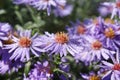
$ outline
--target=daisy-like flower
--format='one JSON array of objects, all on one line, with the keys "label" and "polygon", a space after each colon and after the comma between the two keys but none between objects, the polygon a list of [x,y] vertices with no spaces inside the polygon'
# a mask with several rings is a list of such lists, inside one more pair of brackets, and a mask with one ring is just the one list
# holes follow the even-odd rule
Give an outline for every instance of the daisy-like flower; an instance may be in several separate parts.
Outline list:
[{"label": "daisy-like flower", "polygon": [[62,17],[70,15],[73,9],[73,6],[72,5],[68,5],[62,6],[60,5],[54,9],[54,12],[55,16],[58,16]]},{"label": "daisy-like flower", "polygon": [[41,43],[37,41],[39,40],[38,39],[37,36],[38,38],[37,32],[32,38],[31,35],[31,30],[26,30],[24,31],[20,31],[20,33],[19,37],[12,36],[12,39],[13,43],[11,44],[5,45],[5,49],[9,49],[9,53],[11,53],[11,57],[10,58],[11,60],[16,59],[14,60],[20,59],[20,61],[22,61],[27,60],[27,62],[30,58],[30,50],[34,55],[39,56],[40,51],[41,52],[44,52],[44,50],[40,48]]},{"label": "daisy-like flower", "polygon": [[78,54],[75,56],[75,60],[76,59],[88,62],[94,61],[98,61],[102,59],[106,59],[107,60],[110,56],[111,55],[115,54],[115,51],[112,51],[104,47],[104,43],[98,39],[93,36],[92,38],[92,36],[88,36],[87,38],[86,36],[86,44],[82,45],[86,48],[82,51],[83,52]]},{"label": "daisy-like flower", "polygon": [[88,76],[88,74],[81,74],[82,78],[85,80],[101,80],[101,78],[99,74],[95,74],[94,72],[90,72]]},{"label": "daisy-like flower", "polygon": [[52,75],[53,75],[51,71],[50,66],[48,61],[44,61],[43,63],[38,62],[35,64],[33,70],[32,68],[28,75],[28,76],[27,78],[25,75],[24,80],[47,80],[51,79]]},{"label": "daisy-like flower", "polygon": [[45,40],[43,43],[47,44],[45,46],[47,47],[44,48],[45,50],[51,52],[49,53],[53,54],[51,53],[60,54],[61,58],[63,56],[66,56],[68,52],[73,56],[77,53],[81,51],[80,42],[79,43],[79,38],[73,35],[70,35],[66,33],[62,32],[58,32],[55,34],[51,34],[47,32],[46,32],[44,36],[40,38],[43,40],[41,41]]},{"label": "daisy-like flower", "polygon": [[115,1],[117,2],[106,2],[102,3],[103,6],[109,8],[111,12],[112,16],[111,14],[111,18],[114,18],[114,16],[118,16],[120,19],[120,1],[118,0]]},{"label": "daisy-like flower", "polygon": [[120,64],[119,57],[119,53],[116,54],[116,60],[112,55],[111,58],[113,63],[108,62],[106,61],[102,61],[103,65],[100,65],[101,68],[106,69],[106,71],[103,77],[102,76],[102,80],[119,80],[120,78]]},{"label": "daisy-like flower", "polygon": [[50,14],[52,5],[54,7],[56,7],[60,5],[64,6],[66,2],[66,0],[33,0],[31,4],[31,5],[39,10],[43,10],[47,9],[47,12],[49,16]]},{"label": "daisy-like flower", "polygon": [[113,24],[107,24],[103,22],[102,24],[103,24],[99,30],[99,33],[97,35],[98,38],[103,42],[106,47],[112,49],[113,50],[117,50],[118,48],[119,45],[120,47],[119,37],[120,39],[120,34],[119,25]]}]

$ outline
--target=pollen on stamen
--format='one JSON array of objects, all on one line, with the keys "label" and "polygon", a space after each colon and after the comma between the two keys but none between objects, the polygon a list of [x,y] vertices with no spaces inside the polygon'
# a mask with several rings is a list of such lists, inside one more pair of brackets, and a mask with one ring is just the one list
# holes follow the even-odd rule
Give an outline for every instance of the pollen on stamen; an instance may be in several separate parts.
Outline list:
[{"label": "pollen on stamen", "polygon": [[94,50],[98,50],[102,47],[102,43],[100,41],[96,40],[96,41],[92,43],[92,47]]},{"label": "pollen on stamen", "polygon": [[78,34],[84,34],[86,30],[85,29],[83,26],[78,26],[77,31]]},{"label": "pollen on stamen", "polygon": [[57,43],[63,44],[68,42],[69,38],[68,39],[68,34],[67,34],[63,32],[59,32],[55,34],[55,39]]},{"label": "pollen on stamen", "polygon": [[113,70],[120,70],[120,64],[116,64],[113,66]]},{"label": "pollen on stamen", "polygon": [[22,47],[29,47],[31,44],[31,40],[29,38],[25,37],[21,37],[19,41],[19,45]]},{"label": "pollen on stamen", "polygon": [[89,80],[101,80],[99,76],[94,75],[92,76],[91,76]]},{"label": "pollen on stamen", "polygon": [[114,30],[110,27],[111,28],[107,28],[104,33],[105,33],[105,36],[109,38],[114,38],[115,34]]}]

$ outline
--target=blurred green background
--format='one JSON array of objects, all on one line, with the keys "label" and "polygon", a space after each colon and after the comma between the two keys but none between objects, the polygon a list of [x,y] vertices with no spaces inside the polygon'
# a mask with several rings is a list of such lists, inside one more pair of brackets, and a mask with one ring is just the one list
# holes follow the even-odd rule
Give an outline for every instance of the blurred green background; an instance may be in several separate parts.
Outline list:
[{"label": "blurred green background", "polygon": [[64,30],[66,25],[69,25],[70,21],[75,21],[77,19],[81,20],[81,21],[85,19],[86,18],[92,18],[98,16],[99,16],[98,9],[99,5],[104,1],[104,2],[107,1],[111,1],[109,0],[67,0],[68,3],[73,5],[74,7],[72,14],[66,17],[61,18],[59,17],[55,17],[51,12],[51,15],[49,16],[47,16],[46,11],[38,11],[35,9],[29,6],[25,5],[16,5],[12,3],[12,0],[0,0],[0,21],[2,22],[6,22],[10,23],[13,27],[18,27],[20,26],[26,29],[34,29],[34,30],[39,32],[42,33],[45,31],[54,32],[60,31]]}]

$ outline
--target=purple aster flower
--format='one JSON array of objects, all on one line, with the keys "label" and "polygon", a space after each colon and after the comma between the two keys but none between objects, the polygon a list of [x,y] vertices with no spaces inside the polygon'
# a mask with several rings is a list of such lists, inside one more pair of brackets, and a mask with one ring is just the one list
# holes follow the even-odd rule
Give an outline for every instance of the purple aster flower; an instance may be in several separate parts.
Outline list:
[{"label": "purple aster flower", "polygon": [[81,74],[82,78],[85,80],[101,80],[101,78],[99,74],[95,74],[94,72],[90,72],[89,74]]},{"label": "purple aster flower", "polygon": [[73,9],[73,6],[71,5],[64,5],[66,6],[57,5],[59,6],[55,8],[54,11],[55,16],[57,16],[58,18],[58,16],[62,17],[70,15]]},{"label": "purple aster flower", "polygon": [[81,51],[80,42],[79,43],[79,38],[74,35],[70,35],[66,33],[62,32],[59,32],[55,34],[51,34],[47,32],[46,32],[44,36],[41,37],[41,41],[45,40],[44,41],[43,43],[45,44],[45,49],[44,47],[45,50],[51,52],[49,53],[53,54],[51,53],[60,54],[61,58],[63,56],[66,56],[68,52],[73,56],[77,53]]},{"label": "purple aster flower", "polygon": [[104,2],[102,5],[105,7],[111,8],[110,9],[112,15],[111,16],[111,18],[114,18],[114,16],[118,16],[120,19],[120,1],[118,0],[115,1],[117,2]]},{"label": "purple aster flower", "polygon": [[98,61],[102,59],[106,59],[107,60],[110,56],[111,55],[115,54],[115,51],[112,51],[108,49],[105,47],[103,42],[93,36],[87,36],[86,38],[86,42],[83,46],[85,47],[83,51],[75,56],[75,59],[79,59],[80,60],[89,62],[94,61]]},{"label": "purple aster flower", "polygon": [[39,42],[38,41],[37,36],[38,38],[37,32],[32,38],[31,35],[31,30],[26,30],[24,31],[20,31],[19,37],[12,36],[12,39],[13,43],[11,44],[5,45],[5,49],[9,49],[9,53],[11,53],[11,57],[10,58],[11,60],[16,59],[14,60],[20,59],[22,61],[27,60],[27,62],[30,58],[30,50],[34,55],[39,56],[39,52],[44,52],[44,50],[40,48],[41,43]]},{"label": "purple aster flower", "polygon": [[2,41],[8,40],[8,35],[9,35],[11,30],[11,26],[7,23],[0,23],[0,47],[4,46],[3,45]]},{"label": "purple aster flower", "polygon": [[0,74],[10,73],[16,71],[17,72],[19,68],[21,68],[24,64],[18,60],[17,61],[11,60],[13,61],[9,60],[10,54],[9,55],[8,50],[2,50],[1,56],[2,54],[0,62]]},{"label": "purple aster flower", "polygon": [[83,35],[86,34],[86,30],[87,31],[85,26],[87,26],[81,22],[78,20],[77,19],[76,23],[71,22],[71,27],[67,26],[67,29],[68,33],[79,35]]},{"label": "purple aster flower", "polygon": [[12,28],[10,24],[8,23],[0,23],[0,31],[5,32],[7,34],[9,34],[12,30]]},{"label": "purple aster flower", "polygon": [[111,49],[112,50],[117,50],[118,49],[117,45],[119,45],[120,46],[119,42],[120,43],[119,41],[120,35],[119,25],[113,24],[109,24],[111,23],[107,24],[104,22],[102,22],[102,26],[100,27],[98,32],[99,32],[97,35],[97,36],[101,41],[102,39],[102,41],[106,47]]},{"label": "purple aster flower", "polygon": [[94,35],[98,33],[99,29],[102,24],[102,19],[103,18],[99,17],[94,19],[90,19],[86,22],[88,23],[86,26],[88,29],[90,35]]},{"label": "purple aster flower", "polygon": [[42,63],[38,62],[37,63],[36,65],[35,63],[33,70],[32,68],[28,75],[28,77],[26,77],[25,75],[24,80],[47,80],[51,79],[52,75],[49,63],[47,62],[49,61],[46,61]]},{"label": "purple aster flower", "polygon": [[102,80],[119,80],[120,78],[120,64],[119,57],[119,53],[116,54],[116,60],[112,55],[111,58],[113,63],[111,63],[107,61],[102,61],[103,65],[100,65],[101,68],[106,69],[106,72],[102,78]]},{"label": "purple aster flower", "polygon": [[39,10],[43,10],[47,9],[48,16],[49,15],[50,15],[52,5],[54,7],[58,7],[56,6],[60,5],[64,6],[66,2],[66,0],[33,0],[31,4],[31,5]]},{"label": "purple aster flower", "polygon": [[103,4],[105,3],[101,4],[99,8],[98,9],[99,12],[101,16],[108,16],[106,15],[111,14],[112,10],[112,5],[106,6],[107,4],[105,2],[106,5]]}]

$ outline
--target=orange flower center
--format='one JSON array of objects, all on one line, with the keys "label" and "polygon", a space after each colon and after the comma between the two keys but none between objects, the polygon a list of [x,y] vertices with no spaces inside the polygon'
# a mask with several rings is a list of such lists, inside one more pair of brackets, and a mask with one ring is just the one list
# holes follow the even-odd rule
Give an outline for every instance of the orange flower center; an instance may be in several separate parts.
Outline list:
[{"label": "orange flower center", "polygon": [[117,2],[116,5],[117,8],[120,8],[120,2]]},{"label": "orange flower center", "polygon": [[96,50],[98,50],[102,47],[102,43],[101,42],[97,40],[98,41],[96,41],[92,44],[92,48]]},{"label": "orange flower center", "polygon": [[115,34],[114,30],[110,27],[111,28],[107,28],[105,31],[105,36],[109,38],[114,38]]},{"label": "orange flower center", "polygon": [[92,76],[91,76],[89,80],[101,80],[99,76],[94,76],[96,75]]},{"label": "orange flower center", "polygon": [[114,24],[114,21],[112,19],[108,18],[106,18],[105,21],[105,23],[109,23]]},{"label": "orange flower center", "polygon": [[84,34],[85,32],[85,28],[82,26],[78,26],[77,31],[78,34]]},{"label": "orange flower center", "polygon": [[22,47],[29,47],[31,44],[31,40],[29,38],[25,37],[21,37],[19,41],[19,45]]},{"label": "orange flower center", "polygon": [[67,43],[69,39],[67,34],[63,32],[58,32],[57,34],[56,32],[55,38],[56,42],[62,44],[66,43],[66,41]]},{"label": "orange flower center", "polygon": [[120,64],[116,64],[113,66],[113,70],[120,70]]}]

